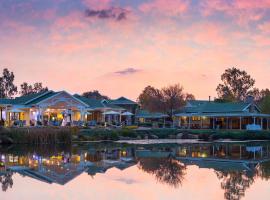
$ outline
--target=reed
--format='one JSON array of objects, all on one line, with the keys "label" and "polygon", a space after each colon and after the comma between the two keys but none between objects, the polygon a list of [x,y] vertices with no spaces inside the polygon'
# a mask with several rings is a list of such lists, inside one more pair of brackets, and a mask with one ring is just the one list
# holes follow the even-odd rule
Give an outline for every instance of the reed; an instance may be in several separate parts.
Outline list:
[{"label": "reed", "polygon": [[72,139],[72,132],[70,128],[56,127],[32,127],[30,128],[4,128],[0,129],[0,140],[4,143],[28,144],[48,144],[67,143],[71,143]]}]

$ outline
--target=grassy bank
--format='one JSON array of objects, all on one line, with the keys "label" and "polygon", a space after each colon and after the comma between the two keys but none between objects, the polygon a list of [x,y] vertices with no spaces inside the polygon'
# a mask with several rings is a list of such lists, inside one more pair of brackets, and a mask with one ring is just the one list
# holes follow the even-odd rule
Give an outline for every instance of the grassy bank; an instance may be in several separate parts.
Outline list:
[{"label": "grassy bank", "polygon": [[179,132],[175,129],[154,129],[144,130],[128,129],[125,128],[121,129],[115,129],[111,130],[101,129],[82,129],[77,136],[77,141],[93,141],[106,140],[110,140],[114,141],[126,139],[163,139],[168,138],[172,136],[177,136],[175,135]]},{"label": "grassy bank", "polygon": [[57,127],[50,127],[36,128],[32,127],[30,128],[0,128],[0,143],[21,144],[57,144],[62,143],[69,144],[75,141],[77,142],[90,141],[104,141],[108,140],[113,141],[121,140],[144,139],[200,139],[206,141],[213,141],[222,139],[241,140],[270,140],[270,131],[249,132],[247,131],[236,131],[232,130],[228,131],[196,130],[179,130],[170,128],[162,129],[147,129],[141,130],[133,128],[113,129],[104,129],[100,128],[92,129],[73,127],[69,128]]},{"label": "grassy bank", "polygon": [[257,131],[237,130],[221,130],[217,131],[211,130],[191,130],[189,134],[198,135],[199,139],[206,140],[206,141],[211,140],[227,139],[236,140],[270,140],[270,131]]},{"label": "grassy bank", "polygon": [[48,144],[67,143],[71,143],[72,141],[72,130],[69,128],[58,127],[54,127],[38,128],[32,127],[30,128],[1,128],[0,131],[0,139],[1,143],[25,144]]}]

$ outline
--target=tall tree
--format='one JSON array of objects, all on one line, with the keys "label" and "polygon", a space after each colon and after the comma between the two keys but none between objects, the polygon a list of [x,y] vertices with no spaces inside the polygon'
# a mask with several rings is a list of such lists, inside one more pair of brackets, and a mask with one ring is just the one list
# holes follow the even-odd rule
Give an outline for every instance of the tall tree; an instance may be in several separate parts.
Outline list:
[{"label": "tall tree", "polygon": [[39,82],[32,84],[34,85],[27,84],[29,83],[23,82],[25,83],[22,83],[20,87],[21,87],[20,93],[22,97],[23,96],[31,94],[35,94],[41,92],[48,91],[48,88],[47,87],[43,87],[42,85],[43,84]]},{"label": "tall tree", "polygon": [[85,92],[81,95],[87,98],[90,98],[100,100],[107,99],[108,101],[109,97],[104,95],[102,95],[98,90],[95,90],[91,91]]},{"label": "tall tree", "polygon": [[172,116],[174,111],[180,108],[185,105],[186,101],[195,99],[194,95],[188,93],[184,93],[183,88],[183,87],[178,84],[175,84],[161,89],[157,89],[151,86],[147,86],[138,97],[138,102],[142,109],[149,110],[147,111],[154,112],[162,112],[167,114],[171,117]]},{"label": "tall tree", "polygon": [[[170,117],[171,116],[172,116],[174,111],[184,106],[185,104],[185,100],[186,94],[184,94],[183,89],[183,87],[178,84],[177,84],[162,88],[162,95],[163,101],[165,105],[165,108]],[[189,95],[190,97],[190,94]]]},{"label": "tall tree", "polygon": [[222,83],[217,86],[216,90],[219,98],[224,99],[230,101],[240,101],[244,100],[249,93],[252,92],[255,81],[250,75],[248,75],[246,71],[238,69],[234,67],[233,68],[229,68],[225,70],[225,71],[221,76]]},{"label": "tall tree", "polygon": [[146,86],[148,87],[145,87],[141,94],[140,94],[138,98],[138,102],[142,109],[149,110],[147,111],[154,112],[163,112],[165,111],[163,99],[163,96],[160,90],[155,88],[151,86]]},{"label": "tall tree", "polygon": [[15,77],[13,72],[10,72],[6,67],[3,71],[2,77],[0,77],[0,98],[10,98],[14,96],[17,92],[17,88],[14,84],[14,79]]}]

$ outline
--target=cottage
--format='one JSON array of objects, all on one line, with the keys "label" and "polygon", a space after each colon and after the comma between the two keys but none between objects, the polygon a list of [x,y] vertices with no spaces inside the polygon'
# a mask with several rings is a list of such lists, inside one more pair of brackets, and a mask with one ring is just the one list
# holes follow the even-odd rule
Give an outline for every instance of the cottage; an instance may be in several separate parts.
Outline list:
[{"label": "cottage", "polygon": [[269,130],[269,124],[270,114],[262,114],[260,108],[254,103],[253,98],[249,97],[246,102],[231,102],[223,103],[211,101],[200,101],[196,100],[188,101],[185,107],[179,111],[174,113],[174,125],[181,128],[188,129],[244,129],[263,130],[261,129]]},{"label": "cottage", "polygon": [[[39,93],[15,98],[16,99],[0,99],[0,120],[5,123],[6,126],[11,126],[16,125],[21,126],[50,125],[60,126],[71,125],[82,125],[86,123],[89,125],[95,125],[99,123],[108,124],[120,124],[130,110],[126,108],[132,101],[125,98],[130,103],[126,105],[123,101],[121,104],[115,104],[116,100],[99,100],[86,98],[76,94],[72,95],[65,91],[56,92],[54,91],[47,91]],[[129,115],[134,115],[135,113],[132,109]],[[135,106],[135,102],[131,105]]]}]

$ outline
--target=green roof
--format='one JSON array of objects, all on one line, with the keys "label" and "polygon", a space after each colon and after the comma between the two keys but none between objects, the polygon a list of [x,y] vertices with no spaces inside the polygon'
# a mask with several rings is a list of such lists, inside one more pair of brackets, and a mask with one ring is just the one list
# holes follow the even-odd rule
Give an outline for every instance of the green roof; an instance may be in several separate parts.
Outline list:
[{"label": "green roof", "polygon": [[1,105],[12,104],[14,103],[14,99],[6,99],[0,98],[0,103]]},{"label": "green roof", "polygon": [[158,112],[150,112],[146,110],[138,110],[136,114],[136,118],[161,118],[168,117],[168,115]]},{"label": "green roof", "polygon": [[88,98],[81,96],[77,94],[75,94],[74,97],[80,100],[88,105],[90,106],[88,107],[95,108],[103,108],[104,106],[101,101],[102,100],[98,100],[93,98]]},{"label": "green roof", "polygon": [[16,97],[14,100],[14,104],[26,104],[26,103],[39,97],[42,96],[48,92],[49,91],[46,91],[42,92],[34,94],[27,95],[19,97]]},{"label": "green roof", "polygon": [[109,104],[114,104],[118,105],[125,104],[137,104],[137,103],[131,100],[124,97],[120,97],[120,98],[113,100],[108,101],[111,103]]},{"label": "green roof", "polygon": [[31,100],[30,99],[26,105],[33,105],[38,103],[41,102],[41,101],[46,99],[57,94],[58,93],[60,92],[49,91],[51,92],[40,94],[40,95],[36,97]]},{"label": "green roof", "polygon": [[189,101],[186,107],[176,113],[234,113],[239,112],[239,113],[243,112],[245,108],[249,105],[249,103],[241,102],[237,102],[221,103],[210,101],[196,101],[192,100],[194,101]]}]

